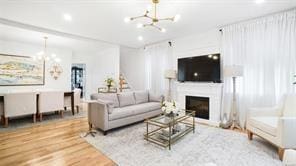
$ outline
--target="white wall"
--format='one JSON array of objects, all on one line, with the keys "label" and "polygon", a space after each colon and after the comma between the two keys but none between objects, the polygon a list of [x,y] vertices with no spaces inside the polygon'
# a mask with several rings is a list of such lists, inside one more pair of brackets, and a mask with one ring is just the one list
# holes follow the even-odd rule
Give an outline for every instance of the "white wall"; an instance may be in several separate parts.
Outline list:
[{"label": "white wall", "polygon": [[105,85],[104,80],[108,77],[113,77],[117,82],[118,84],[119,73],[119,69],[120,53],[119,46],[114,46],[101,51],[93,52],[74,52],[73,55],[72,63],[81,63],[86,64],[86,98],[89,98],[91,93],[97,93],[99,87],[104,87]]},{"label": "white wall", "polygon": [[[220,53],[221,43],[221,32],[217,29],[212,29],[203,33],[187,36],[181,38],[177,38],[172,40],[172,68],[177,70],[177,59],[179,58],[196,56],[209,54],[216,53]],[[121,51],[120,68],[121,72],[125,75],[129,83],[135,89],[145,89],[145,58],[143,53],[143,49],[133,49],[121,47]]]},{"label": "white wall", "polygon": [[221,43],[221,32],[217,29],[213,29],[203,33],[184,37],[175,39],[172,40],[173,48],[173,67],[176,71],[177,69],[177,59],[179,58],[197,56],[211,54],[216,53],[220,53]]},{"label": "white wall", "polygon": [[120,71],[125,77],[128,82],[128,83],[133,90],[144,90],[145,88],[145,58],[142,49],[135,49],[124,47],[120,47]]},{"label": "white wall", "polygon": [[[6,92],[12,90],[24,90],[45,89],[57,89],[67,91],[71,89],[71,70],[72,52],[73,51],[64,49],[56,48],[50,48],[49,46],[48,51],[50,53],[55,53],[61,60],[61,67],[62,65],[63,72],[60,77],[56,80],[55,81],[51,75],[50,75],[48,71],[50,67],[50,63],[45,63],[45,84],[41,86],[0,86],[0,93],[2,92]],[[32,56],[39,52],[43,50],[43,46],[41,44],[40,46],[24,43],[9,41],[0,40],[0,53],[5,54],[17,55],[28,56]]]},{"label": "white wall", "polygon": [[[180,58],[198,56],[216,53],[220,53],[221,45],[221,32],[217,29],[213,29],[203,33],[190,36],[182,37],[184,38],[179,38],[172,40],[173,46],[172,56],[173,60],[173,69],[177,71],[177,62],[178,58]],[[176,88],[176,84],[172,84],[172,95],[175,100],[177,96]]]}]

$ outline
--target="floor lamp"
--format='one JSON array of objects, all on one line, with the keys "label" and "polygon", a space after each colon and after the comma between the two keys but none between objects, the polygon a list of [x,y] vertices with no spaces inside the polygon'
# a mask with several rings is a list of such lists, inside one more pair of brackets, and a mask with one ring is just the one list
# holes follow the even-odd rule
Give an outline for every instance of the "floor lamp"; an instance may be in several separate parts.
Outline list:
[{"label": "floor lamp", "polygon": [[224,76],[227,77],[231,77],[233,82],[233,94],[232,98],[231,113],[231,117],[232,123],[231,128],[232,130],[236,128],[239,129],[241,129],[240,125],[239,127],[237,112],[236,97],[236,78],[239,77],[243,76],[243,68],[242,66],[238,66],[234,65],[232,66],[225,66],[224,69]]},{"label": "floor lamp", "polygon": [[165,78],[169,80],[169,87],[167,99],[169,101],[171,101],[171,80],[176,78],[176,72],[177,71],[173,70],[169,69],[171,70],[166,70],[165,73]]}]

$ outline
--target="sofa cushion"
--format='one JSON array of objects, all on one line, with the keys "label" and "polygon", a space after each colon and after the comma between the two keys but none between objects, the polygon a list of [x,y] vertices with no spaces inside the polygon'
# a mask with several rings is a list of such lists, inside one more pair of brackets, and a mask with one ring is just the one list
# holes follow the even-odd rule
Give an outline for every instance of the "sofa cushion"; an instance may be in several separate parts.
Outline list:
[{"label": "sofa cushion", "polygon": [[161,103],[159,102],[147,102],[149,103],[144,103],[136,105],[133,106],[134,112],[135,116],[136,115],[148,112],[157,110],[161,110]]},{"label": "sofa cushion", "polygon": [[103,94],[105,93],[101,93],[99,94],[93,94],[91,97],[92,100],[96,100],[99,99],[105,101],[113,102],[113,104],[114,108],[115,108],[119,107],[119,103],[117,94],[113,93]]},{"label": "sofa cushion", "polygon": [[134,92],[136,104],[145,103],[147,103],[149,98],[149,96],[148,91],[136,91]]},{"label": "sofa cushion", "polygon": [[163,96],[162,95],[158,95],[151,93],[149,93],[149,102],[163,102]]},{"label": "sofa cushion", "polygon": [[113,114],[109,114],[109,120],[115,120],[128,117],[133,116],[140,114],[162,109],[161,108],[161,104],[158,102],[148,102],[150,103],[145,103],[134,105],[127,106],[118,108],[114,108],[114,109],[112,113]]},{"label": "sofa cushion", "polygon": [[119,103],[120,107],[126,107],[124,106],[134,105],[135,103],[134,93],[132,92],[126,92],[124,93],[119,93],[118,95]]},{"label": "sofa cushion", "polygon": [[135,110],[128,108],[133,106],[126,106],[128,107],[124,107],[114,108],[112,114],[109,114],[109,120],[115,120],[127,117],[133,116],[134,115],[134,111]]},{"label": "sofa cushion", "polygon": [[280,119],[277,117],[251,117],[249,122],[250,124],[251,125],[256,128],[271,135],[276,136],[277,134],[278,120]]}]

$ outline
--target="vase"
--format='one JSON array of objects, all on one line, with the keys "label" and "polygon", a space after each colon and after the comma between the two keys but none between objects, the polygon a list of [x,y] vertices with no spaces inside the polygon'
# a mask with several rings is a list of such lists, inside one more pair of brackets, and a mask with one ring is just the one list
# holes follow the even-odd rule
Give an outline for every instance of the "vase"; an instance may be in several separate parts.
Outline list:
[{"label": "vase", "polygon": [[111,86],[111,85],[107,85],[108,90],[107,88],[108,91],[109,92],[110,92]]}]

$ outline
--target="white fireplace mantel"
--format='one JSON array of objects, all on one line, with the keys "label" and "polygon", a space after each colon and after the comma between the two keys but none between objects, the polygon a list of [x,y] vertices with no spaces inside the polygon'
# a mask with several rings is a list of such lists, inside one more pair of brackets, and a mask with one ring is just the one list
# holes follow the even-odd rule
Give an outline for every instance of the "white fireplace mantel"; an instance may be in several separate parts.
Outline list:
[{"label": "white fireplace mantel", "polygon": [[176,93],[176,97],[177,101],[180,105],[181,108],[185,109],[186,105],[186,96],[204,97],[208,97],[209,99],[209,120],[208,120],[197,118],[197,122],[205,123],[210,125],[219,126],[220,122],[221,106],[223,84],[221,83],[199,83],[187,82],[183,83],[177,82],[176,81],[175,86],[177,90]]}]

